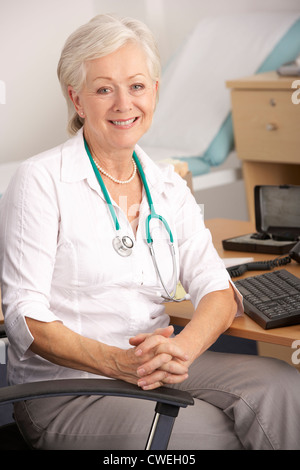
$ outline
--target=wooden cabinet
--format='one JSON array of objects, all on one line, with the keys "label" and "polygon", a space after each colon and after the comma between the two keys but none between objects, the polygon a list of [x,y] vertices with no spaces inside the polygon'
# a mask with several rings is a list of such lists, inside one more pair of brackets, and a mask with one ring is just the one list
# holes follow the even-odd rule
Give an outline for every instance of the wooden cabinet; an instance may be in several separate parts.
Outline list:
[{"label": "wooden cabinet", "polygon": [[254,186],[264,184],[300,184],[300,104],[293,103],[292,96],[295,91],[291,85],[298,77],[281,77],[275,72],[266,73],[227,82],[227,87],[231,88],[232,114],[235,141],[235,145],[238,156],[242,161],[244,178],[247,196],[250,220],[254,221]]}]

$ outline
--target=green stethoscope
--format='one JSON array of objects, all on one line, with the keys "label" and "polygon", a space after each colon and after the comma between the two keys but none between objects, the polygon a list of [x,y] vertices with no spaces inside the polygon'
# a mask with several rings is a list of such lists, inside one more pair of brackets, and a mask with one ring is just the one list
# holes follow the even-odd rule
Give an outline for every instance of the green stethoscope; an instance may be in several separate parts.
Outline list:
[{"label": "green stethoscope", "polygon": [[[142,166],[135,152],[133,152],[133,157],[142,180],[145,190],[150,211],[150,213],[145,222],[146,236],[146,241],[148,245],[155,269],[166,294],[166,296],[161,296],[166,300],[180,302],[186,299],[186,297],[178,299],[175,298],[175,294],[177,285],[177,269],[173,235],[167,221],[162,216],[157,214],[155,210],[150,192]],[[150,223],[152,219],[157,219],[161,221],[169,236],[169,245],[171,253],[173,266],[173,293],[170,293],[166,287],[157,264],[153,243],[150,230]],[[111,214],[117,234],[112,243],[115,250],[120,256],[125,257],[131,255],[134,245],[132,238],[127,235],[123,236],[118,235],[118,231],[120,230],[120,225],[108,192],[101,175],[93,159],[86,140],[84,138],[84,143],[86,151],[98,181]]]}]

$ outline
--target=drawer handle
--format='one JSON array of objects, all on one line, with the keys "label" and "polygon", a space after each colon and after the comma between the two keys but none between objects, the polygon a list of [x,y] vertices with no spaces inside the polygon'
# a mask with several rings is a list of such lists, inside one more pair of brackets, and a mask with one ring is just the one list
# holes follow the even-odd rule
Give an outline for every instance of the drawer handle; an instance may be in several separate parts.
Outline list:
[{"label": "drawer handle", "polygon": [[269,131],[273,131],[277,129],[277,126],[276,125],[272,123],[268,123],[266,126],[266,130]]}]

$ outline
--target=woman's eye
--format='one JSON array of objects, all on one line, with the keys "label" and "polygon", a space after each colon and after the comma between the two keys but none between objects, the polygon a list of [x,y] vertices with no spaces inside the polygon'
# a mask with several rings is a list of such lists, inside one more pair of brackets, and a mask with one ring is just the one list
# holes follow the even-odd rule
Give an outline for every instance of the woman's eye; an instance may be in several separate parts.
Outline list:
[{"label": "woman's eye", "polygon": [[103,87],[97,90],[97,94],[101,94],[104,95],[109,93],[110,91],[110,89],[106,87]]},{"label": "woman's eye", "polygon": [[132,89],[135,91],[140,91],[144,89],[145,88],[143,84],[134,84],[133,86],[132,84]]}]

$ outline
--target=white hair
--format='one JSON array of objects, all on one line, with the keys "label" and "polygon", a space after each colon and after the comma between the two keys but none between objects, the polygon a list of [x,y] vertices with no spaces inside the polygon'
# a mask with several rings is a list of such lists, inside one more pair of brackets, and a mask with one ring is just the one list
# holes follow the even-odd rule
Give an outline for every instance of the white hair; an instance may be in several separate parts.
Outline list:
[{"label": "white hair", "polygon": [[103,57],[114,52],[129,42],[135,42],[142,47],[146,55],[149,72],[152,80],[159,83],[160,79],[161,69],[160,58],[156,42],[153,35],[147,26],[140,21],[132,18],[118,18],[112,15],[98,15],[71,34],[67,40],[62,51],[57,70],[58,76],[66,102],[67,101],[69,116],[68,130],[70,134],[74,134],[84,125],[84,120],[74,111],[74,107],[68,93],[68,86],[72,86],[78,93],[82,87],[86,78],[86,71],[85,64],[87,61]]}]

